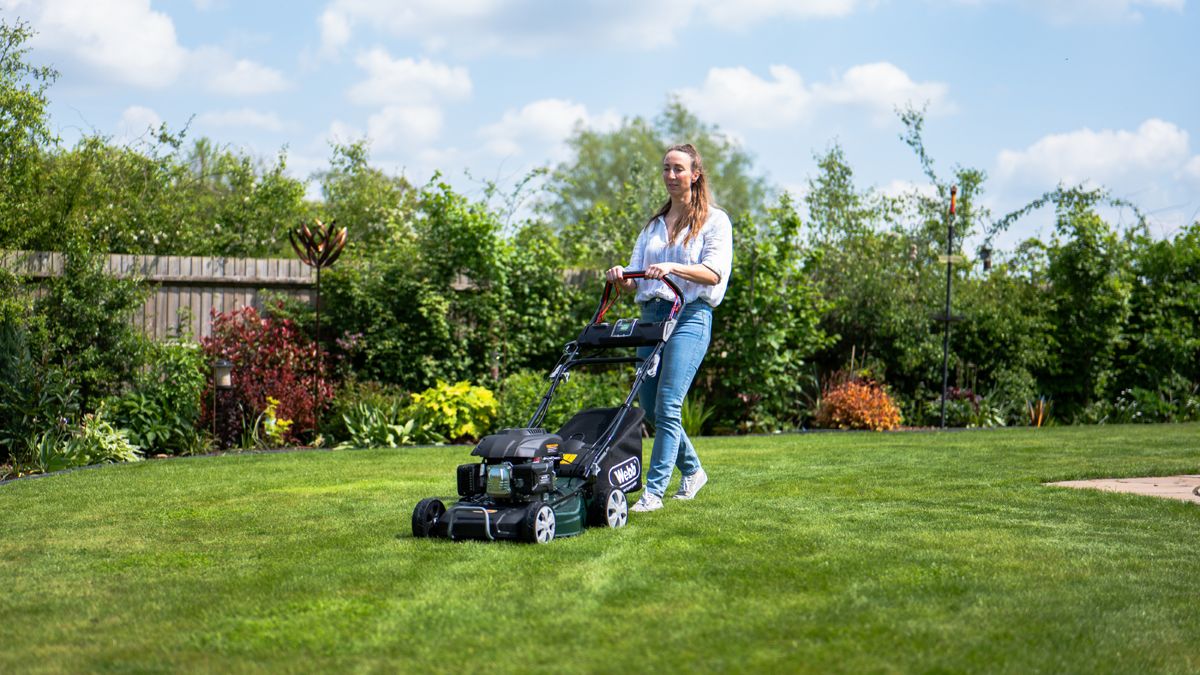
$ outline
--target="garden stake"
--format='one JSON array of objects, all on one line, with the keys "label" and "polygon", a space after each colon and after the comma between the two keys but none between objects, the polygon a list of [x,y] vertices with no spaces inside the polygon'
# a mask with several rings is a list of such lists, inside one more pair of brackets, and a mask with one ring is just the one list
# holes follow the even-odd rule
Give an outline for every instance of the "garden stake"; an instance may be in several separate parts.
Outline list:
[{"label": "garden stake", "polygon": [[316,316],[315,335],[316,357],[316,374],[313,387],[314,432],[319,435],[319,392],[321,380],[322,357],[320,342],[321,268],[332,266],[341,255],[347,240],[347,228],[335,229],[336,219],[326,226],[319,220],[315,220],[314,231],[302,223],[298,228],[289,232],[289,239],[301,262],[315,269],[316,279]]},{"label": "garden stake", "polygon": [[956,209],[957,186],[951,186],[951,199],[947,223],[947,260],[945,313],[942,318],[944,322],[943,357],[943,381],[941,407],[940,424],[942,429],[946,429],[946,401],[948,389],[948,349],[950,333],[951,315],[951,287],[953,256],[953,226]]}]

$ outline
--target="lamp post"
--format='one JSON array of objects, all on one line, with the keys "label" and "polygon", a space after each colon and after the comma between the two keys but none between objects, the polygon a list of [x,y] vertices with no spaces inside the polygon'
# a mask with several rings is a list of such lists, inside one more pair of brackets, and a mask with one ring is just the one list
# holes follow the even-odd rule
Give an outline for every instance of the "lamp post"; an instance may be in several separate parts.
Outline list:
[{"label": "lamp post", "polygon": [[[225,449],[223,441],[218,434],[218,426],[219,412],[218,403],[220,399],[228,398],[227,392],[233,388],[232,377],[233,363],[226,359],[222,358],[212,363],[213,373],[213,434],[214,440],[218,445],[219,449]],[[220,398],[217,393],[221,392]]]}]

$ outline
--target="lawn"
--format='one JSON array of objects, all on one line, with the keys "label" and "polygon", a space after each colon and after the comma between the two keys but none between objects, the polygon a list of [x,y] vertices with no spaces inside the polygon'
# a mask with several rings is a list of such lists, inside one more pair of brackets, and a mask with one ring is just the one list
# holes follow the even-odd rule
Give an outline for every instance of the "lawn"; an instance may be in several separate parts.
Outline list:
[{"label": "lawn", "polygon": [[454,492],[454,465],[467,460],[468,448],[279,453],[170,460],[78,471],[0,486],[0,641],[0,672],[124,671],[681,672],[1200,672],[1200,506],[1179,501],[1041,486],[1046,480],[1200,472],[1200,424],[1168,426],[1084,427],[939,433],[841,433],[703,439],[696,443],[712,480],[696,500],[632,518],[623,530],[595,530],[545,546],[414,540],[408,518],[418,498]]}]

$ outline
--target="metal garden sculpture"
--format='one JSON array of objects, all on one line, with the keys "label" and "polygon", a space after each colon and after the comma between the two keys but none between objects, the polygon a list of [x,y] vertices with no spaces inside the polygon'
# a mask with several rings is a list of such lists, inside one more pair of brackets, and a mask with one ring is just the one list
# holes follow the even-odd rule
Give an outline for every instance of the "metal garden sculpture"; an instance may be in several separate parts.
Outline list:
[{"label": "metal garden sculpture", "polygon": [[316,279],[316,318],[315,331],[317,367],[313,387],[314,423],[319,432],[319,395],[322,367],[322,355],[320,346],[321,292],[321,270],[331,266],[337,261],[344,249],[347,239],[347,228],[336,228],[336,220],[327,225],[316,219],[312,229],[304,224],[289,232],[289,239],[301,262],[315,269]]}]

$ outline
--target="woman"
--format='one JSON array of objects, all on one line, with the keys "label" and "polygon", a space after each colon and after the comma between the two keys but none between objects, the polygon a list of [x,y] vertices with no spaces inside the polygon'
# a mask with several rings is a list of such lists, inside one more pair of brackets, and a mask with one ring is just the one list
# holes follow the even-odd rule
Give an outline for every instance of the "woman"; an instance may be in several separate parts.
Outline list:
[{"label": "woman", "polygon": [[[642,512],[659,510],[674,466],[680,468],[682,479],[675,499],[692,499],[708,480],[692,443],[683,430],[681,420],[682,403],[710,343],[713,310],[723,299],[732,265],[732,227],[727,214],[711,204],[711,195],[700,155],[690,143],[669,147],[663,159],[663,180],[670,198],[645,225],[637,240],[628,269],[645,270],[645,280],[624,279],[624,268],[617,265],[606,272],[607,279],[630,291],[636,288],[643,321],[661,321],[668,316],[675,296],[660,279],[670,274],[683,292],[684,305],[675,328],[665,346],[656,376],[645,380],[639,393],[641,408],[657,429],[644,494],[631,510]],[[643,347],[638,354],[645,358],[651,349]]]}]

